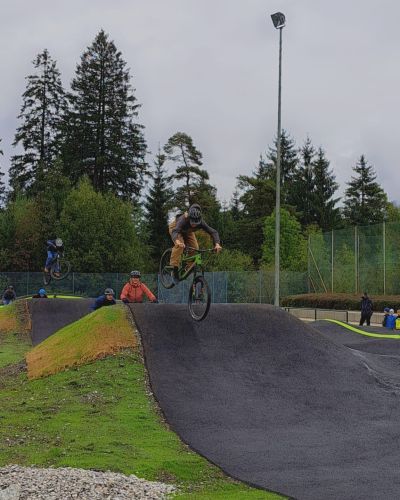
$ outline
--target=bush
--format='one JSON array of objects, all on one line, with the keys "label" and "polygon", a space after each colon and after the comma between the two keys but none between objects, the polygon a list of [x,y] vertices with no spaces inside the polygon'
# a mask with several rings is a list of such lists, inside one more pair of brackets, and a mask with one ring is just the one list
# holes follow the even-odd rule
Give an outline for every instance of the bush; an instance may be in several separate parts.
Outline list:
[{"label": "bush", "polygon": [[[361,294],[346,294],[339,293],[335,294],[306,294],[289,296],[282,298],[281,303],[283,307],[300,307],[345,310],[360,310],[361,298]],[[373,303],[374,309],[376,312],[382,311],[386,307],[393,308],[395,311],[400,309],[400,295],[382,295],[380,296],[372,296],[370,297]]]}]

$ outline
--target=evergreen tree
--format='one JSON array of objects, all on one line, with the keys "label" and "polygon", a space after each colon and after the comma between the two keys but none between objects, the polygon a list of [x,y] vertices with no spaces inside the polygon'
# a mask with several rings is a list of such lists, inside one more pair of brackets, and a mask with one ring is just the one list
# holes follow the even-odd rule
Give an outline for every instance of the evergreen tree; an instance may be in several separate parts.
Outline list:
[{"label": "evergreen tree", "polygon": [[14,191],[19,191],[31,193],[35,191],[35,184],[39,176],[48,171],[60,150],[60,130],[66,105],[65,93],[62,86],[59,70],[46,49],[37,56],[33,63],[36,70],[35,74],[28,76],[26,89],[23,95],[23,104],[18,117],[23,123],[18,127],[13,145],[15,146],[22,145],[23,153],[12,157],[12,165],[10,169],[10,183]]},{"label": "evergreen tree", "polygon": [[382,222],[385,216],[385,211],[387,203],[387,197],[384,191],[375,180],[376,174],[372,166],[368,165],[364,155],[361,155],[360,160],[353,169],[357,176],[352,176],[345,194],[344,207],[343,212],[346,219],[353,225],[361,225]]},{"label": "evergreen tree", "polygon": [[[287,204],[290,193],[299,159],[298,158],[298,153],[295,146],[295,142],[285,130],[282,130],[281,137],[281,164],[280,162],[281,174],[282,204]],[[277,143],[277,138],[274,142],[274,147],[270,147],[267,156],[269,163],[266,163],[263,169],[266,177],[276,182]]]},{"label": "evergreen tree", "polygon": [[315,188],[314,181],[313,162],[315,155],[315,149],[312,144],[310,138],[308,137],[299,152],[300,158],[298,166],[294,172],[293,176],[293,180],[290,191],[288,192],[287,199],[288,204],[293,206],[299,214],[299,219],[303,226],[306,226],[314,222],[313,203],[313,196]]},{"label": "evergreen tree", "polygon": [[83,53],[74,78],[71,84],[72,92],[69,96],[71,110],[68,116],[67,136],[64,152],[64,161],[70,177],[74,184],[85,174],[89,177],[96,191],[109,192],[130,199],[138,196],[143,185],[143,177],[147,167],[145,161],[146,145],[143,133],[143,126],[135,122],[139,106],[130,83],[130,75],[121,54],[105,32],[101,30],[90,47]]},{"label": "evergreen tree", "polygon": [[171,245],[170,237],[168,231],[168,213],[170,206],[173,193],[171,186],[172,176],[167,175],[164,164],[166,159],[165,155],[159,151],[156,157],[154,170],[150,175],[152,179],[152,184],[150,188],[145,202],[146,216],[148,227],[148,232],[149,244],[151,248],[151,255],[155,262],[158,262],[162,254],[167,247]]},{"label": "evergreen tree", "polygon": [[200,203],[199,196],[200,189],[204,191],[206,182],[209,178],[208,172],[200,168],[202,165],[202,154],[194,145],[191,137],[185,133],[177,132],[167,142],[164,148],[167,158],[175,164],[176,172],[173,180],[184,183],[176,189],[174,200],[175,205],[180,208],[188,207],[194,203]]},{"label": "evergreen tree", "polygon": [[340,198],[333,198],[333,197],[338,188],[333,172],[329,168],[330,164],[326,157],[323,148],[318,148],[317,157],[312,165],[314,177],[314,189],[312,193],[312,203],[313,219],[310,221],[315,223],[324,231],[329,231],[336,227],[340,221],[339,209],[335,207]]},{"label": "evergreen tree", "polygon": [[275,188],[274,181],[270,178],[267,165],[261,156],[258,167],[252,176],[239,176],[238,181],[238,187],[242,193],[239,200],[242,207],[241,216],[236,222],[236,226],[239,237],[238,240],[239,249],[244,253],[252,256],[254,263],[258,263],[262,254],[263,231],[264,219],[271,214],[275,206]]}]

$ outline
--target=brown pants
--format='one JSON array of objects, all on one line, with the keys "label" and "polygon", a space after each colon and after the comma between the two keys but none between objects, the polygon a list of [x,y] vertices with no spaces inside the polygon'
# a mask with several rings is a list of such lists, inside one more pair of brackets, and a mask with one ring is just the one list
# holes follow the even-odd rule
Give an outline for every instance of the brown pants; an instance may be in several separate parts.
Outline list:
[{"label": "brown pants", "polygon": [[[188,246],[198,249],[199,247],[196,237],[193,231],[189,231],[185,236],[179,235],[177,239],[178,240]],[[175,244],[172,250],[170,261],[170,265],[175,267],[179,267],[181,258],[184,248],[180,247]],[[169,233],[172,238],[172,232],[176,225],[176,221],[173,221],[169,226]],[[195,252],[189,252],[189,254],[193,254]]]}]

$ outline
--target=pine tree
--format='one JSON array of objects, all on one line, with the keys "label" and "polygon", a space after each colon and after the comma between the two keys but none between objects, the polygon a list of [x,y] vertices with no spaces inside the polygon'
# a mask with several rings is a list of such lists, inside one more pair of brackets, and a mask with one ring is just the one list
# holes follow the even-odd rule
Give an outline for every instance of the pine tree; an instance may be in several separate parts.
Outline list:
[{"label": "pine tree", "polygon": [[[295,142],[285,130],[282,130],[281,137],[281,164],[280,162],[281,176],[282,202],[284,204],[288,203],[288,200],[293,182],[297,166],[299,161],[298,157],[298,153],[295,146]],[[264,175],[275,182],[276,182],[277,143],[277,139],[276,138],[273,147],[269,147],[269,151],[267,155],[269,162],[265,164],[264,171]]]},{"label": "pine tree", "polygon": [[387,197],[384,191],[375,180],[376,174],[372,166],[368,165],[364,155],[361,155],[360,160],[353,169],[356,175],[351,177],[351,181],[347,183],[348,187],[345,193],[344,207],[343,212],[346,219],[352,224],[357,225],[361,225],[381,222],[384,220],[387,201]]},{"label": "pine tree", "polygon": [[167,175],[164,164],[166,159],[165,155],[159,151],[156,157],[154,170],[150,175],[152,179],[152,185],[149,190],[149,193],[145,202],[146,216],[148,227],[148,232],[149,244],[151,248],[151,256],[157,263],[165,249],[171,244],[170,237],[168,233],[168,213],[170,206],[173,193],[171,186],[172,176]]},{"label": "pine tree", "polygon": [[12,157],[12,165],[10,169],[10,183],[14,191],[34,193],[37,178],[46,173],[51,167],[52,163],[60,151],[60,130],[66,106],[65,93],[61,82],[60,73],[55,63],[46,48],[33,62],[36,73],[27,77],[27,85],[23,97],[23,104],[18,117],[23,123],[18,127],[13,145],[15,146],[22,145],[23,153]]},{"label": "pine tree", "polygon": [[315,223],[324,231],[329,231],[336,227],[340,221],[339,209],[335,207],[340,198],[333,198],[334,195],[338,188],[338,184],[336,183],[334,174],[330,169],[330,163],[326,158],[324,150],[320,147],[317,153],[317,157],[312,165],[314,180],[314,189],[312,195],[312,206],[313,218],[311,222]]},{"label": "pine tree", "polygon": [[176,189],[174,200],[175,205],[180,208],[188,207],[194,203],[200,203],[199,196],[200,188],[204,190],[204,184],[209,178],[208,172],[200,168],[202,165],[202,154],[194,145],[191,137],[185,133],[178,132],[168,139],[164,149],[168,160],[172,161],[176,166],[176,172],[173,180],[184,183]]},{"label": "pine tree", "polygon": [[90,47],[83,53],[74,78],[71,84],[72,92],[69,96],[71,110],[68,116],[67,138],[64,150],[64,163],[69,168],[68,173],[74,184],[85,175],[89,177],[95,189],[102,192],[110,192],[128,199],[137,198],[143,185],[143,177],[147,167],[145,161],[146,145],[143,133],[143,126],[135,122],[140,107],[130,83],[130,75],[121,54],[105,32],[101,30]]},{"label": "pine tree", "polygon": [[299,152],[300,160],[297,168],[294,173],[290,191],[288,192],[287,199],[287,203],[295,208],[299,215],[299,219],[302,225],[305,226],[312,224],[314,221],[313,206],[313,201],[312,199],[315,187],[314,182],[313,162],[315,155],[315,149],[309,137],[308,137]]}]

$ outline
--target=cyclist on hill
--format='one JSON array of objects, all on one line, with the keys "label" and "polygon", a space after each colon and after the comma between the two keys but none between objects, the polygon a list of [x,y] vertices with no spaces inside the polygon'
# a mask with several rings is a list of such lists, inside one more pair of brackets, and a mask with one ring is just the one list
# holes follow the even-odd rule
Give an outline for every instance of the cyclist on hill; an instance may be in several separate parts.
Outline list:
[{"label": "cyclist on hill", "polygon": [[130,273],[130,278],[128,283],[126,283],[121,292],[120,299],[125,303],[143,303],[143,295],[146,295],[149,301],[153,302],[157,302],[157,298],[155,296],[144,283],[140,281],[141,275],[140,271],[135,270]]},{"label": "cyclist on hill", "polygon": [[[192,204],[186,213],[178,215],[174,221],[169,226],[169,232],[174,244],[171,255],[170,264],[173,268],[172,278],[173,278],[175,284],[179,283],[179,275],[178,271],[181,257],[184,250],[185,246],[189,246],[198,250],[199,246],[194,232],[202,229],[212,237],[215,251],[219,253],[222,249],[218,232],[206,224],[202,217],[201,207],[197,204]],[[189,254],[194,254],[192,250]]]},{"label": "cyclist on hill", "polygon": [[[62,254],[64,251],[64,247],[63,242],[61,238],[55,238],[57,239],[47,241],[47,258],[44,271],[46,273],[50,273],[50,267],[52,263],[56,258],[58,254]],[[59,275],[59,269],[56,268],[54,273],[56,276]]]}]

